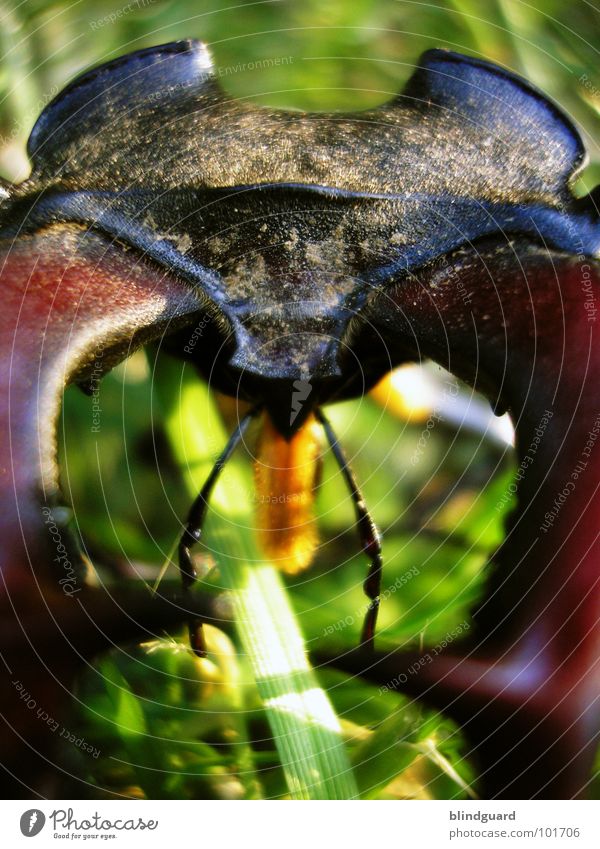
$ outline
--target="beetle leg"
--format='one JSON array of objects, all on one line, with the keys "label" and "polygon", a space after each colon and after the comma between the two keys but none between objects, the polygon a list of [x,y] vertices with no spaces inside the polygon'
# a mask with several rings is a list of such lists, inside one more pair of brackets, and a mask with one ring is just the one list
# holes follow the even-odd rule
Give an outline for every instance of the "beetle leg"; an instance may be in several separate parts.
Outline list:
[{"label": "beetle leg", "polygon": [[[178,546],[178,554],[180,573],[185,597],[189,600],[189,591],[197,576],[190,549],[200,540],[206,512],[210,498],[221,472],[244,435],[250,422],[259,409],[255,407],[248,412],[240,421],[214,465],[199,494],[192,504],[187,519],[186,525]],[[200,657],[206,656],[201,620],[193,616],[189,621],[190,644],[193,652]]]},{"label": "beetle leg", "polygon": [[383,562],[380,535],[375,523],[369,512],[357,482],[330,423],[321,410],[317,409],[314,415],[323,427],[328,442],[335,457],[348,488],[354,505],[360,541],[364,552],[370,560],[370,564],[367,576],[363,586],[364,591],[370,602],[365,618],[361,635],[361,643],[369,648],[373,646],[376,624],[380,602],[380,594]]}]

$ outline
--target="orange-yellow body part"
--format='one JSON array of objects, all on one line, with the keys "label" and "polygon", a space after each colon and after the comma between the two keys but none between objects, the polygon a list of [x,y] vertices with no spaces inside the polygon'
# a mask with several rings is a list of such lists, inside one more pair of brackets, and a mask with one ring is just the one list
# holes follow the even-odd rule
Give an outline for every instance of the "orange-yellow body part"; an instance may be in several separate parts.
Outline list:
[{"label": "orange-yellow body part", "polygon": [[274,427],[268,414],[264,412],[256,455],[255,472],[257,533],[260,546],[267,557],[280,569],[288,574],[294,574],[308,567],[312,560],[318,541],[313,505],[319,459],[319,439],[320,429],[314,417],[310,416],[298,432],[287,442]]}]

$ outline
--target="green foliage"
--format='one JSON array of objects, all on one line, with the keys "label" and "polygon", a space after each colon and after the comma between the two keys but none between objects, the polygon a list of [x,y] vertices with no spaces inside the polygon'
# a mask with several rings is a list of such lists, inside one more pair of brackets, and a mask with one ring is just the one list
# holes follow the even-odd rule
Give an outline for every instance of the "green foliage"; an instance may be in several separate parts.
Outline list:
[{"label": "green foliage", "polygon": [[[224,488],[215,494],[206,531],[205,580],[212,586],[238,592],[249,577],[257,597],[238,600],[239,637],[209,628],[209,659],[198,661],[185,649],[185,636],[160,638],[145,646],[115,651],[81,682],[80,734],[102,752],[96,762],[82,756],[70,770],[89,779],[91,795],[114,793],[145,797],[193,798],[302,796],[289,764],[325,752],[325,770],[336,776],[332,744],[326,742],[327,730],[303,721],[314,703],[291,702],[297,710],[273,719],[272,706],[290,687],[313,698],[318,685],[309,670],[298,673],[298,654],[288,646],[299,637],[287,618],[277,584],[259,562],[231,577],[232,562],[257,558],[252,552],[249,462],[242,454],[223,474]],[[174,361],[160,360],[148,367],[140,352],[104,380],[100,389],[101,432],[91,431],[91,402],[73,387],[66,392],[60,445],[65,486],[74,505],[77,523],[104,580],[144,579],[152,583],[170,555],[193,491],[198,489],[224,441],[225,432],[199,379]],[[500,516],[492,509],[511,472],[505,459],[503,476],[491,476],[500,458],[499,449],[461,431],[448,449],[448,429],[439,423],[417,471],[402,478],[396,470],[403,468],[423,425],[400,425],[370,399],[331,407],[329,412],[350,455],[384,533],[385,571],[379,638],[382,644],[413,642],[435,645],[467,619],[482,584],[482,566],[501,537]],[[365,798],[464,798],[475,775],[463,758],[460,736],[448,721],[395,695],[331,670],[320,670],[320,711],[327,692],[337,714],[360,795]],[[367,564],[358,550],[351,507],[337,470],[327,457],[317,503],[323,542],[312,570],[285,583],[309,650],[325,645],[342,650],[356,645],[366,605],[361,586]],[[288,680],[257,675],[252,653],[268,656],[277,628],[283,629]],[[318,798],[342,794],[335,790],[312,787]],[[177,580],[173,565],[162,580]],[[433,500],[423,481],[436,489]]]}]

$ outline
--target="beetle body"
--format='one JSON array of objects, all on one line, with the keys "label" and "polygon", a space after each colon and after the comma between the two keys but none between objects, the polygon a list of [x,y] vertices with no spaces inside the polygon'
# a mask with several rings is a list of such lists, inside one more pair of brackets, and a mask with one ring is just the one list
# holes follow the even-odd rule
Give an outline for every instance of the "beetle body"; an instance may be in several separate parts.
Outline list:
[{"label": "beetle body", "polygon": [[[545,372],[536,371],[538,341],[561,325],[561,279],[571,302],[577,290],[575,263],[585,263],[593,291],[597,290],[600,225],[593,195],[577,201],[569,186],[585,160],[582,142],[566,117],[528,83],[488,63],[438,51],[426,53],[404,92],[379,108],[356,114],[279,113],[227,98],[218,87],[206,48],[194,41],[143,50],[81,76],[44,110],[30,137],[31,177],[19,186],[7,186],[0,208],[4,337],[1,412],[8,437],[2,483],[6,548],[1,606],[7,629],[2,643],[15,661],[26,644],[29,682],[55,658],[43,680],[57,712],[61,699],[61,639],[66,647],[69,680],[79,663],[77,643],[89,639],[86,655],[137,627],[112,629],[109,613],[99,614],[104,636],[93,641],[85,604],[58,594],[41,508],[59,497],[52,439],[62,385],[70,380],[86,384],[98,345],[107,351],[106,369],[144,342],[165,337],[170,351],[191,362],[220,390],[264,408],[282,457],[316,416],[328,430],[319,408],[324,403],[361,394],[397,364],[429,355],[487,393],[495,407],[512,411],[521,442],[550,400],[526,389],[560,373],[548,350]],[[527,773],[529,790],[510,782],[510,766],[496,766],[499,745],[485,746],[495,719],[506,723],[520,763],[525,756],[518,737],[530,733],[540,755],[552,748],[551,766],[565,775],[548,793],[580,793],[595,729],[587,712],[598,692],[595,670],[600,651],[592,633],[598,613],[593,594],[595,562],[585,558],[580,588],[589,601],[580,630],[567,631],[578,652],[573,694],[564,710],[551,700],[557,688],[538,688],[540,670],[558,675],[566,660],[565,647],[555,638],[529,682],[525,663],[550,627],[559,633],[567,621],[580,623],[576,592],[546,620],[543,593],[547,574],[555,593],[560,578],[575,567],[566,553],[542,563],[529,588],[528,571],[516,566],[507,543],[498,568],[515,578],[492,586],[478,613],[482,646],[465,647],[466,656],[434,663],[414,687],[464,724],[493,779],[490,794],[518,786],[518,792],[544,793],[543,770]],[[572,346],[567,362],[571,377],[555,400],[554,446],[568,445],[569,418],[578,417],[578,387],[589,401],[590,383],[579,365],[585,350]],[[534,732],[549,709],[574,731],[569,744],[586,751],[573,771],[561,763],[550,728]],[[519,528],[514,550],[523,555],[532,539],[518,517],[528,510],[548,466],[538,464],[512,525]],[[519,600],[525,593],[541,624],[532,641]],[[375,546],[376,533],[365,514],[358,514],[366,549]],[[459,280],[469,288],[471,311],[457,294]],[[385,662],[372,653],[387,675],[402,655]],[[381,564],[374,561],[367,585],[372,589]],[[34,737],[31,720],[14,737]],[[366,663],[359,651],[340,663]],[[481,709],[486,722],[469,723],[469,717]],[[306,493],[311,473],[297,483]],[[507,697],[497,702],[505,680]]]}]

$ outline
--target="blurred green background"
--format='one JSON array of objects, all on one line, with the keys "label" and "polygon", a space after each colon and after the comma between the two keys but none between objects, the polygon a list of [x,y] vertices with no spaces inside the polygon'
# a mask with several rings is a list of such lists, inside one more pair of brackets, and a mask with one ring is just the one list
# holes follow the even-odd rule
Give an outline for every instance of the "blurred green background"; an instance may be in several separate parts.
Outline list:
[{"label": "blurred green background", "polygon": [[[599,13],[588,3],[453,0],[443,3],[306,0],[221,4],[208,0],[152,0],[63,3],[29,0],[20,4],[0,3],[0,174],[14,181],[26,176],[25,140],[41,108],[79,71],[134,49],[182,38],[195,37],[208,42],[223,86],[233,95],[280,107],[356,110],[384,102],[401,88],[422,50],[441,46],[494,60],[529,78],[558,101],[580,126],[592,158],[576,189],[583,193],[600,180],[600,130]],[[210,659],[199,662],[186,651],[184,633],[109,654],[80,682],[81,709],[70,726],[100,753],[94,758],[76,746],[65,746],[63,795],[199,798],[285,797],[289,792],[272,732],[235,631],[209,633]],[[494,509],[513,474],[511,450],[480,425],[458,428],[445,415],[435,422],[425,448],[412,463],[427,418],[396,416],[370,397],[333,407],[329,412],[385,540],[385,588],[399,579],[404,585],[385,600],[380,619],[381,640],[392,645],[408,641],[435,645],[469,619],[469,610],[481,590],[483,565],[502,537],[502,523],[509,509]],[[175,541],[190,503],[167,422],[170,412],[163,387],[192,385],[196,379],[183,366],[140,352],[102,381],[102,428],[92,432],[90,400],[73,387],[66,392],[60,442],[63,488],[74,509],[75,524],[104,580],[155,580]],[[418,705],[330,670],[318,672],[336,710],[361,794],[369,798],[468,798],[477,776],[462,739],[450,722]],[[358,548],[351,505],[333,461],[327,454],[317,503],[322,543],[312,569],[286,585],[310,651],[327,642],[342,650],[357,643],[364,604],[361,587],[366,564]],[[248,461],[241,456],[229,474],[241,474],[251,489]],[[221,444],[206,430],[207,453],[215,459]],[[470,394],[460,396],[467,417]],[[171,568],[164,580],[176,580]]]}]

